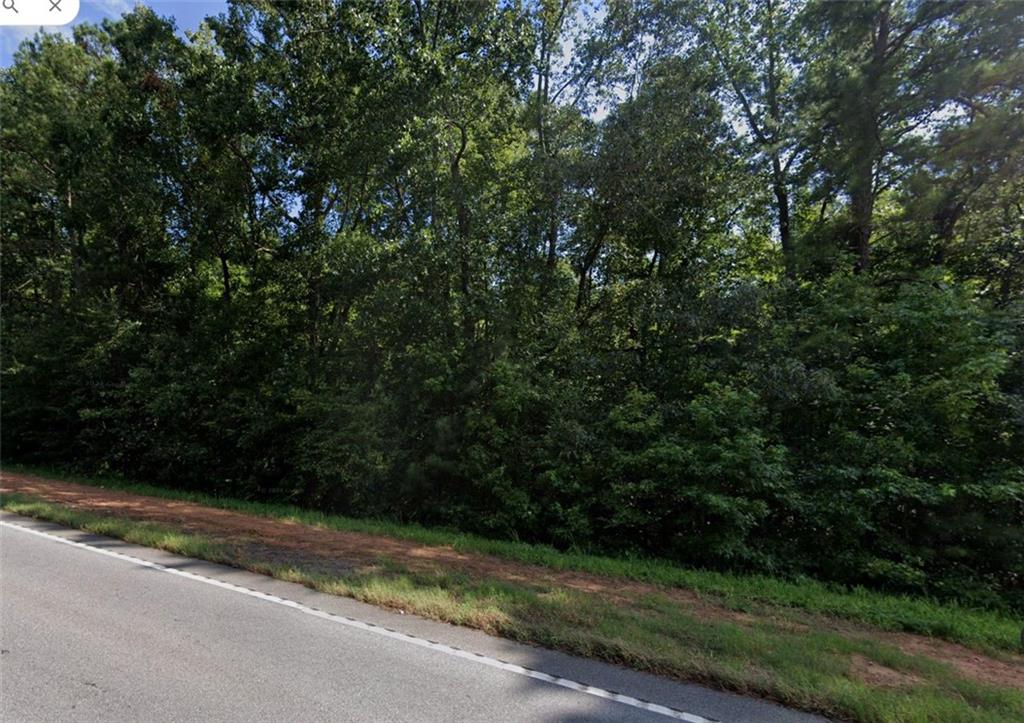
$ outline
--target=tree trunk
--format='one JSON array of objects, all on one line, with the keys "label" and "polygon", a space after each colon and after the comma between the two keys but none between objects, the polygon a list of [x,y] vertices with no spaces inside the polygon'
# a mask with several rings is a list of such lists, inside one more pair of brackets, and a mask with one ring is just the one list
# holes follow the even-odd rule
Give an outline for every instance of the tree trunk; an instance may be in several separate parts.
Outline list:
[{"label": "tree trunk", "polygon": [[773,175],[773,191],[776,199],[778,223],[785,273],[788,278],[792,279],[796,277],[795,262],[795,253],[791,236],[789,198],[784,175],[778,155],[774,154],[772,159]]},{"label": "tree trunk", "polygon": [[230,302],[231,298],[231,286],[229,266],[226,253],[220,252],[219,256],[221,265],[223,287],[222,294],[222,299],[226,302]]},{"label": "tree trunk", "polygon": [[460,273],[460,290],[463,300],[462,317],[463,337],[468,341],[474,337],[475,323],[470,308],[471,285],[470,280],[471,273],[470,266],[470,216],[466,200],[466,195],[463,178],[461,174],[461,161],[468,145],[468,136],[465,126],[457,126],[460,133],[460,147],[451,160],[450,170],[454,191],[456,210],[457,241]]},{"label": "tree trunk", "polygon": [[852,172],[850,192],[854,226],[854,242],[857,259],[855,268],[859,272],[869,271],[871,264],[870,250],[875,194],[874,169],[881,151],[878,124],[878,100],[879,84],[884,73],[889,47],[890,25],[890,8],[887,2],[880,10],[873,33],[871,58],[866,71],[865,84],[857,112],[860,118],[854,129],[857,135],[852,144]]},{"label": "tree trunk", "polygon": [[795,277],[795,261],[791,235],[789,202],[785,171],[782,164],[778,147],[779,135],[782,122],[778,99],[779,80],[778,63],[779,46],[775,31],[774,16],[776,8],[772,0],[767,1],[767,10],[768,60],[766,90],[768,108],[772,123],[771,159],[773,191],[776,199],[778,227],[786,277],[791,279]]},{"label": "tree trunk", "polygon": [[555,208],[551,209],[546,236],[547,246],[546,265],[549,270],[554,268],[557,260],[558,219],[557,218],[557,198],[553,204]]},{"label": "tree trunk", "polygon": [[870,241],[873,228],[872,224],[874,200],[873,175],[873,160],[868,157],[857,160],[854,172],[854,182],[851,188],[851,195],[854,226],[854,250],[857,256],[856,271],[861,272],[869,271],[871,265],[870,250]]}]

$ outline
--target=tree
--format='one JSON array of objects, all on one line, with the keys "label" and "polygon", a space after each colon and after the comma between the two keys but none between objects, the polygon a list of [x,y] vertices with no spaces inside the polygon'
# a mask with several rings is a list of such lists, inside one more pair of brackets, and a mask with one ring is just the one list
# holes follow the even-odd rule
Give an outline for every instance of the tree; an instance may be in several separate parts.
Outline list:
[{"label": "tree", "polygon": [[813,49],[804,89],[810,130],[808,142],[821,168],[824,185],[844,189],[849,201],[851,245],[859,271],[871,268],[871,242],[876,223],[875,206],[880,194],[897,186],[908,172],[920,163],[919,148],[934,132],[943,115],[955,112],[954,106],[979,86],[966,79],[979,70],[979,63],[1000,62],[1004,54],[1012,58],[1011,67],[1019,65],[1019,49],[1004,36],[1007,27],[1020,27],[1020,11],[1011,4],[990,7],[977,3],[879,2],[847,3],[811,2],[803,14]]},{"label": "tree", "polygon": [[237,0],[186,38],[145,7],[66,36],[42,33],[27,41],[0,76],[2,287],[2,443],[5,459],[75,466],[189,488],[608,552],[652,555],[700,566],[800,575],[1023,610],[1024,449],[1020,421],[1024,404],[1024,214],[1021,207],[1024,6],[1017,3],[825,2],[411,2],[277,3]]},{"label": "tree", "polygon": [[791,218],[790,190],[794,166],[802,152],[801,139],[797,131],[798,115],[794,100],[793,85],[800,70],[799,56],[804,50],[795,6],[783,0],[765,0],[751,5],[737,2],[713,3],[696,13],[694,21],[700,37],[710,45],[733,94],[732,102],[736,105],[759,154],[767,161],[785,273],[790,279],[796,276],[796,249]]}]

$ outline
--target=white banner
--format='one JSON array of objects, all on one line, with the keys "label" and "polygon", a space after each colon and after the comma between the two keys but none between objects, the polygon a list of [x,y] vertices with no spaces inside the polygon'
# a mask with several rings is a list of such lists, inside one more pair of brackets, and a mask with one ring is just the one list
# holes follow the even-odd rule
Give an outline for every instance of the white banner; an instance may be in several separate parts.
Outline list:
[{"label": "white banner", "polygon": [[80,6],[80,0],[0,0],[0,26],[41,26],[62,25],[70,23],[78,14]]}]

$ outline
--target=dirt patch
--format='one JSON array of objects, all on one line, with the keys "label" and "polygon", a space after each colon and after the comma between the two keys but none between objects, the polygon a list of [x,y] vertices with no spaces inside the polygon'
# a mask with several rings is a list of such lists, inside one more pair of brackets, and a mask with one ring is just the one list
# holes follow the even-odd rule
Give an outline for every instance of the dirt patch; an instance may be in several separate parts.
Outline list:
[{"label": "dirt patch", "polygon": [[[919,655],[947,663],[966,676],[992,685],[1024,689],[1024,657],[1007,654],[998,659],[972,650],[961,645],[909,633],[889,633],[843,621],[806,615],[799,621],[757,617],[719,606],[691,591],[572,571],[560,571],[479,554],[462,553],[449,546],[429,546],[396,538],[316,527],[283,520],[257,517],[187,502],[146,496],[47,479],[32,475],[3,472],[0,478],[0,492],[21,492],[81,510],[179,526],[187,531],[211,535],[265,561],[304,567],[325,574],[344,574],[360,568],[376,566],[383,560],[392,561],[416,573],[456,572],[475,577],[496,579],[540,589],[565,589],[601,596],[618,604],[633,605],[640,596],[655,595],[670,599],[695,618],[749,625],[766,622],[791,631],[830,630],[882,640],[909,655]],[[854,661],[854,673],[882,677],[887,674]]]},{"label": "dirt patch", "polygon": [[293,551],[309,558],[338,561],[351,568],[377,564],[382,560],[394,561],[414,572],[433,573],[444,571],[455,571],[478,577],[490,577],[537,588],[560,588],[601,595],[621,603],[646,594],[666,594],[709,615],[740,620],[744,615],[711,605],[692,592],[572,571],[559,571],[484,555],[463,553],[449,546],[427,546],[411,541],[365,533],[334,530],[283,520],[257,517],[183,501],[171,500],[4,472],[0,478],[0,491],[25,493],[81,510],[174,525],[191,532],[216,535],[219,540],[246,547],[258,545]]},{"label": "dirt patch", "polygon": [[957,643],[913,633],[885,631],[850,621],[833,618],[816,617],[811,625],[815,629],[832,631],[848,637],[865,637],[893,646],[906,655],[924,657],[948,665],[965,677],[995,686],[1024,690],[1024,656],[1000,651],[992,654],[982,653]]},{"label": "dirt patch", "polygon": [[25,493],[80,510],[173,525],[190,532],[209,535],[247,552],[242,555],[255,559],[253,551],[269,552],[258,557],[279,564],[303,565],[309,569],[328,573],[379,565],[383,561],[394,562],[414,573],[458,572],[474,577],[498,579],[537,589],[567,589],[587,594],[596,594],[619,604],[630,605],[640,596],[656,595],[668,598],[694,617],[750,625],[758,621],[750,615],[716,605],[692,591],[572,571],[563,571],[477,554],[462,553],[449,546],[429,546],[392,537],[317,527],[279,519],[264,518],[183,501],[141,495],[42,478],[34,475],[3,472],[0,476],[0,490]]},{"label": "dirt patch", "polygon": [[854,653],[850,667],[850,675],[860,681],[878,688],[905,688],[922,682],[919,677],[869,660],[859,653]]},{"label": "dirt patch", "polygon": [[1002,687],[1010,687],[1024,690],[1024,660],[1019,656],[1007,656],[1007,661],[1002,661],[954,643],[925,637],[901,633],[892,633],[879,636],[884,640],[892,644],[906,654],[928,657],[948,664],[964,675],[968,677]]},{"label": "dirt patch", "polygon": [[859,654],[853,654],[850,672],[850,676],[873,687],[886,688],[905,688],[923,682],[920,678],[912,674],[894,669],[871,660]]}]

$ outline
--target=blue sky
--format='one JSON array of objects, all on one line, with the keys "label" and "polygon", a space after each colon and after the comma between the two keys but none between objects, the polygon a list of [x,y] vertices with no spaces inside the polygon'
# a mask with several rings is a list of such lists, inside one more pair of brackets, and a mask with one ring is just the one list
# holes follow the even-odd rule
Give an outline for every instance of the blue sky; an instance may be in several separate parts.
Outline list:
[{"label": "blue sky", "polygon": [[[81,0],[81,10],[72,25],[46,29],[53,31],[61,31],[70,33],[70,27],[83,22],[97,23],[107,17],[117,17],[137,4],[147,5],[153,8],[159,15],[173,17],[179,30],[193,30],[206,16],[222,13],[226,8],[227,4],[226,0],[140,0]],[[32,27],[1,27],[0,32],[0,67],[8,67],[12,62],[14,52],[23,39],[33,36],[40,28]]]}]

